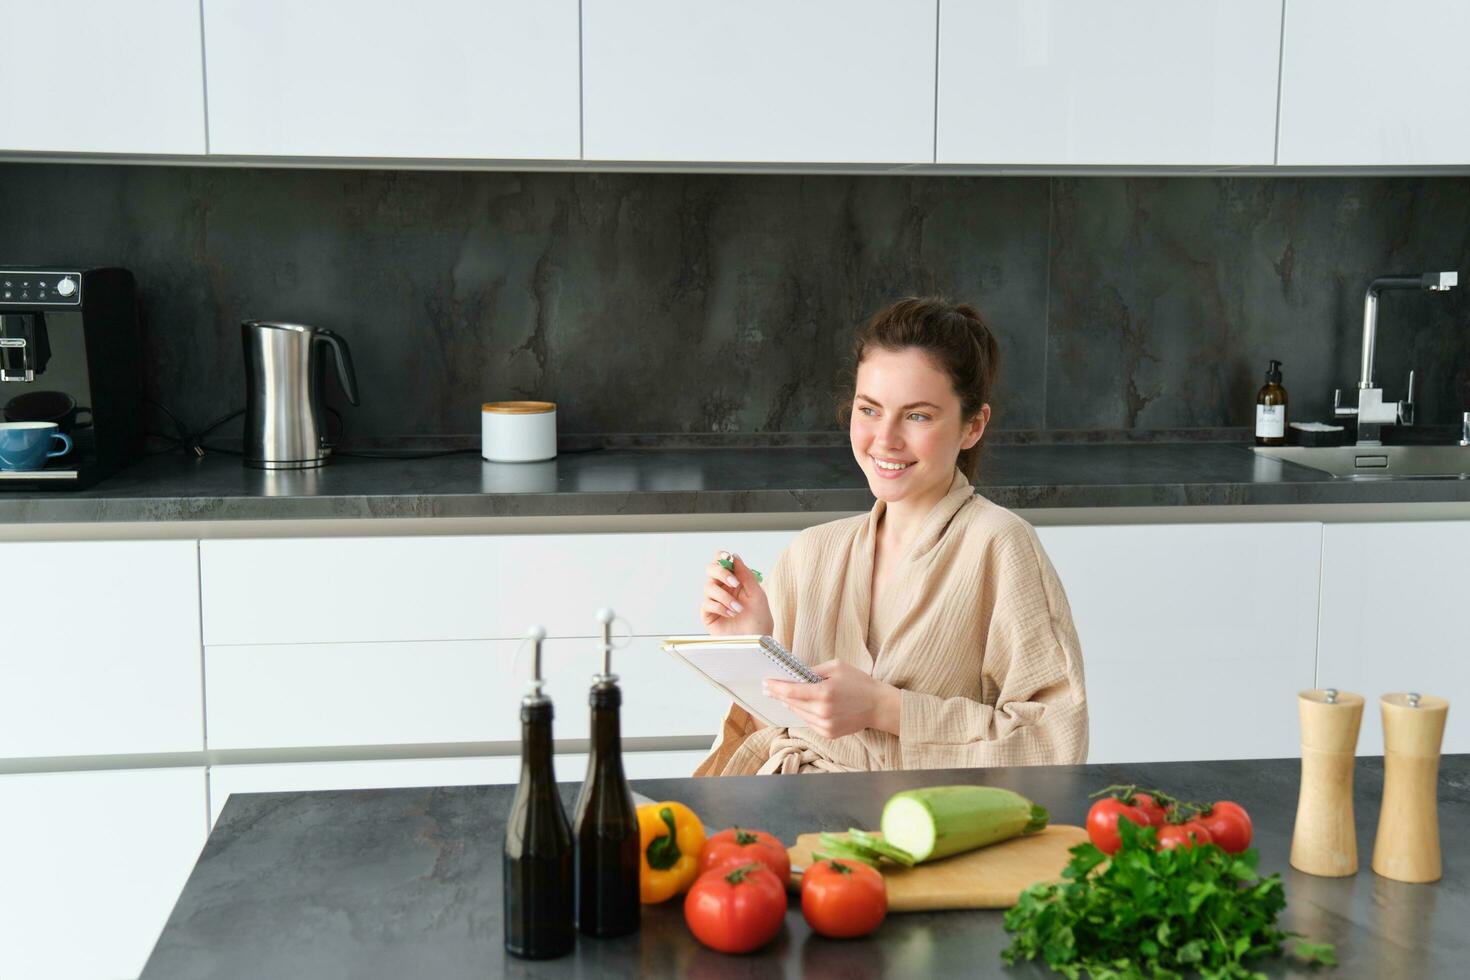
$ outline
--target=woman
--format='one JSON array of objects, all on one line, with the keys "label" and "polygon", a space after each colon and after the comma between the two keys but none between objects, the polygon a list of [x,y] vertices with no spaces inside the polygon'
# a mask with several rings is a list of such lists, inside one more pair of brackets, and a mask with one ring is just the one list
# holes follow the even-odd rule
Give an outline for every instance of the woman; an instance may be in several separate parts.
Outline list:
[{"label": "woman", "polygon": [[[702,616],[711,634],[771,634],[825,678],[820,684],[767,680],[765,689],[808,723],[797,729],[763,727],[733,704],[711,753],[694,775],[716,775],[1077,763],[1086,759],[1088,726],[1080,648],[1063,589],[1033,530],[1023,519],[975,494],[972,484],[998,362],[995,340],[973,307],[910,297],[876,314],[857,332],[849,412],[851,448],[877,501],[870,513],[806,529],[780,556],[762,588],[741,558],[721,552],[708,567]],[[720,557],[733,559],[733,573],[717,564]]]}]

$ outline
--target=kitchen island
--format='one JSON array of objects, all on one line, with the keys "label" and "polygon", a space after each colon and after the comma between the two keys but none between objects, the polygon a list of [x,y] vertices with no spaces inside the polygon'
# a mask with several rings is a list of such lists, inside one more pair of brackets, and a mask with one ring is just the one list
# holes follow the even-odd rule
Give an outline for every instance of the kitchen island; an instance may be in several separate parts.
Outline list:
[{"label": "kitchen island", "polygon": [[[234,795],[214,829],[143,973],[144,978],[607,977],[959,977],[1000,973],[1007,940],[1000,911],[892,914],[871,937],[836,942],[812,935],[796,907],[788,911],[785,929],[768,948],[744,957],[724,956],[701,947],[684,926],[679,903],[645,908],[641,933],[616,940],[580,940],[573,955],[554,961],[522,962],[505,955],[502,944],[501,845],[514,786]],[[1348,879],[1317,878],[1291,870],[1287,861],[1297,798],[1299,762],[1284,760],[635,781],[639,793],[690,804],[711,831],[736,824],[767,829],[790,843],[799,832],[875,825],[885,798],[899,789],[949,783],[980,783],[1012,788],[1049,808],[1054,822],[1081,824],[1090,792],[1112,783],[1154,784],[1191,800],[1236,799],[1251,811],[1262,873],[1282,872],[1288,901],[1280,925],[1337,946],[1337,970],[1308,970],[1286,957],[1257,964],[1269,976],[1460,977],[1470,952],[1470,849],[1456,831],[1470,823],[1470,755],[1443,758],[1439,783],[1444,879],[1432,885],[1408,885],[1378,877],[1369,869],[1382,785],[1382,759],[1365,757],[1356,764],[1355,801],[1361,871]],[[1014,976],[1050,975],[1033,963],[1007,971]],[[561,794],[570,812],[579,785],[564,783]]]}]

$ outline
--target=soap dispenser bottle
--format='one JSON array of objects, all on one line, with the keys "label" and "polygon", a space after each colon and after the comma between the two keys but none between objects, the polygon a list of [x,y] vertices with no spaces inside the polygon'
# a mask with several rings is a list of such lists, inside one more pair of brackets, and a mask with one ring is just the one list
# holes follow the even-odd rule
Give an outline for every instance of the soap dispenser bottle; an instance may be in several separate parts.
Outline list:
[{"label": "soap dispenser bottle", "polygon": [[503,861],[504,944],[511,955],[531,959],[555,958],[570,952],[575,944],[573,842],[553,773],[552,702],[542,691],[541,646],[547,632],[537,625],[527,633],[533,644],[533,674],[521,703],[522,738],[520,779],[507,822]]},{"label": "soap dispenser bottle", "polygon": [[1287,392],[1281,384],[1281,361],[1272,359],[1269,363],[1264,382],[1257,395],[1255,422],[1255,444],[1259,446],[1281,446],[1286,444],[1287,410]]},{"label": "soap dispenser bottle", "polygon": [[589,697],[591,713],[591,749],[587,773],[578,802],[574,824],[576,852],[577,929],[585,935],[603,938],[626,935],[638,930],[640,923],[640,833],[635,806],[623,769],[620,740],[620,691],[617,676],[611,673],[611,626],[615,614],[604,608],[596,614],[602,627],[601,673],[593,677]]}]

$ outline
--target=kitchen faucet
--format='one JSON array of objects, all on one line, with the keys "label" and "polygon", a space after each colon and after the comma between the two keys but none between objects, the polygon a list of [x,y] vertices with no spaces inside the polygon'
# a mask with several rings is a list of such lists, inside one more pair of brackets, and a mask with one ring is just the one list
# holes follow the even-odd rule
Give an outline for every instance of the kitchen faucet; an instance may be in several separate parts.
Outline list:
[{"label": "kitchen faucet", "polygon": [[1335,417],[1357,417],[1357,446],[1380,446],[1382,425],[1412,426],[1414,422],[1414,371],[1410,370],[1406,398],[1402,401],[1384,402],[1382,389],[1375,386],[1373,380],[1377,311],[1380,294],[1389,289],[1421,289],[1438,292],[1447,291],[1458,285],[1458,272],[1450,271],[1416,275],[1392,275],[1375,278],[1368,286],[1365,295],[1360,379],[1358,383],[1358,403],[1356,407],[1341,405],[1341,389],[1334,390],[1333,409]]}]

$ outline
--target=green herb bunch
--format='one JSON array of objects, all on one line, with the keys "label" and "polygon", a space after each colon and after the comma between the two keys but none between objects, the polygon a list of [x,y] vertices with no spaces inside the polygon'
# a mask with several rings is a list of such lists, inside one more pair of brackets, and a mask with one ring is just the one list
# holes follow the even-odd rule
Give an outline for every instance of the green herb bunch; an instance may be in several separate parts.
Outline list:
[{"label": "green herb bunch", "polygon": [[[1194,971],[1206,978],[1253,978],[1263,976],[1246,965],[1251,959],[1279,954],[1284,941],[1300,936],[1277,929],[1275,920],[1286,903],[1280,874],[1258,878],[1256,850],[1233,855],[1212,844],[1157,851],[1155,829],[1118,821],[1122,847],[1111,859],[1090,842],[1075,846],[1062,883],[1031,886],[1005,915],[1005,929],[1015,935],[1002,956],[1008,964],[1041,957],[1052,969],[1074,980],[1086,973],[1099,980],[1152,977],[1178,978]],[[1294,953],[1305,961],[1336,965],[1332,945],[1297,942]]]}]

